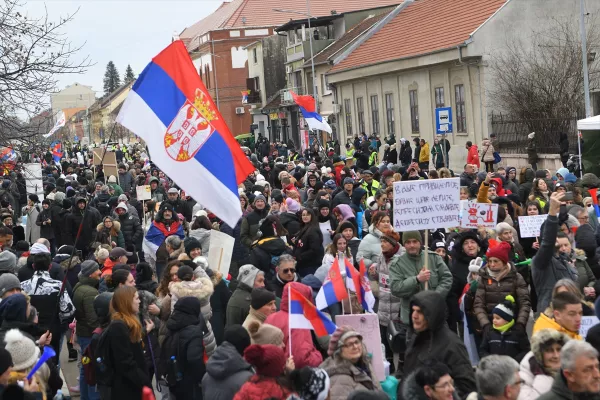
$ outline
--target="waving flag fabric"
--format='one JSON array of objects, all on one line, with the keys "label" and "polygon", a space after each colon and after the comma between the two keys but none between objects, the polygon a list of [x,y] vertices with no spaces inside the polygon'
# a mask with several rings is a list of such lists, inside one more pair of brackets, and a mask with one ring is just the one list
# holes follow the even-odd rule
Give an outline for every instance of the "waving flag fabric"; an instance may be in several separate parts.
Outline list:
[{"label": "waving flag fabric", "polygon": [[338,303],[344,299],[348,298],[348,294],[340,271],[338,259],[336,257],[330,269],[326,279],[318,293],[315,300],[316,305],[319,310],[324,309],[333,304]]},{"label": "waving flag fabric", "polygon": [[41,135],[45,138],[46,138],[52,135],[59,129],[64,126],[65,126],[66,121],[66,117],[64,111],[61,111],[61,112],[57,114],[57,120],[55,124],[51,130],[47,134]]},{"label": "waving flag fabric", "polygon": [[182,41],[173,42],[149,63],[134,84],[119,113],[117,121],[143,139],[148,146],[152,161],[200,204],[204,205],[230,226],[235,226],[242,214],[239,204],[237,187],[254,169],[229,130],[202,82]]},{"label": "waving flag fabric", "polygon": [[334,333],[337,327],[327,316],[320,311],[307,299],[299,292],[289,285],[286,286],[290,292],[289,295],[290,302],[289,311],[289,327],[292,329],[309,329],[314,330],[317,337],[320,337],[330,335]]},{"label": "waving flag fabric", "polygon": [[322,130],[332,134],[332,130],[329,124],[324,120],[322,116],[317,113],[315,107],[315,101],[313,97],[309,95],[298,95],[294,92],[290,92],[294,101],[299,107],[302,114],[308,125],[310,130]]},{"label": "waving flag fabric", "polygon": [[355,292],[359,302],[365,311],[374,312],[373,309],[375,302],[375,298],[371,290],[369,281],[367,275],[367,271],[363,261],[361,258],[360,265],[360,271],[356,271],[356,270],[347,259],[345,263],[347,276],[346,279],[346,283],[349,289]]},{"label": "waving flag fabric", "polygon": [[185,236],[182,225],[177,221],[173,221],[168,229],[164,224],[153,221],[143,241],[142,248],[145,254],[156,260],[156,253],[158,249],[165,240],[167,236],[176,235],[183,239]]},{"label": "waving flag fabric", "polygon": [[59,163],[61,158],[63,157],[62,146],[61,142],[57,141],[53,141],[50,146],[52,153],[53,158],[56,163]]},{"label": "waving flag fabric", "polygon": [[593,205],[595,212],[596,216],[600,222],[600,209],[597,194],[598,189],[596,188],[592,188],[594,189],[588,189],[588,191],[592,199]]}]

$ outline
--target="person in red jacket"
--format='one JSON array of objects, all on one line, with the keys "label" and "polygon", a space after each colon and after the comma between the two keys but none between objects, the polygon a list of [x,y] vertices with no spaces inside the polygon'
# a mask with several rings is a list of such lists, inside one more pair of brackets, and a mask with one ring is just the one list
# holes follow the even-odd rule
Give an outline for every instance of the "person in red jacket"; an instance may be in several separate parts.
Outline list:
[{"label": "person in red jacket", "polygon": [[467,164],[471,164],[476,165],[479,170],[480,166],[480,162],[477,145],[474,145],[471,141],[467,141],[466,143],[466,147],[468,151],[467,160]]},{"label": "person in red jacket", "polygon": [[310,330],[300,329],[294,329],[291,334],[291,353],[288,347],[290,330],[288,309],[289,305],[289,292],[288,285],[292,285],[292,288],[298,291],[306,298],[314,304],[311,287],[298,282],[291,282],[284,286],[281,303],[281,310],[268,316],[265,323],[278,327],[283,332],[286,358],[292,355],[296,368],[300,369],[306,366],[313,367],[317,367],[322,363],[323,359],[321,354],[314,344]]},{"label": "person in red jacket", "polygon": [[291,388],[285,386],[279,378],[282,377],[286,369],[293,369],[293,364],[289,364],[282,349],[277,346],[268,344],[266,345],[251,345],[244,350],[244,359],[255,368],[256,374],[251,377],[247,382],[243,384],[239,391],[232,400],[254,400],[269,399],[286,400],[292,393]]}]

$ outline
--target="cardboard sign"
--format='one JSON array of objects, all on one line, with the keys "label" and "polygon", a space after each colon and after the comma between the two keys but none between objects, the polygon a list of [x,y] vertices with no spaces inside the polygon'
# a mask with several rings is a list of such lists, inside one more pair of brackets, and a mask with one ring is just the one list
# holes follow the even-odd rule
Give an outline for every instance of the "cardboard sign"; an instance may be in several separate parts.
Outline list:
[{"label": "cardboard sign", "polygon": [[368,352],[373,355],[371,361],[376,379],[381,382],[385,380],[384,359],[382,347],[379,319],[377,314],[354,314],[350,315],[337,315],[335,321],[337,326],[348,326],[353,328],[363,336],[363,340]]},{"label": "cardboard sign", "polygon": [[209,254],[203,256],[208,256],[209,267],[214,271],[218,271],[222,273],[225,278],[229,271],[235,239],[232,237],[226,234],[216,230],[211,230]]},{"label": "cardboard sign", "polygon": [[541,226],[547,218],[547,215],[536,215],[532,216],[518,216],[520,233],[522,238],[537,237],[540,235],[540,230]]},{"label": "cardboard sign", "polygon": [[460,223],[460,227],[474,229],[476,229],[481,226],[487,228],[495,228],[498,214],[498,204],[471,202],[462,203],[462,210]]},{"label": "cardboard sign", "polygon": [[26,192],[29,194],[37,194],[39,198],[40,202],[44,200],[44,193],[42,175],[42,168],[40,163],[29,163],[23,165],[23,175],[25,179],[26,183]]},{"label": "cardboard sign", "polygon": [[579,330],[579,334],[585,339],[589,330],[590,329],[594,326],[600,322],[598,318],[594,316],[583,316],[581,320],[581,325]]},{"label": "cardboard sign", "polygon": [[460,184],[459,178],[422,180],[394,182],[394,214],[393,222],[395,231],[400,232],[416,230],[457,227],[460,223],[459,219],[460,207],[460,196],[459,192]]},{"label": "cardboard sign", "polygon": [[150,200],[151,200],[151,189],[150,185],[144,185],[140,186],[136,186],[136,192],[137,200],[141,201]]}]

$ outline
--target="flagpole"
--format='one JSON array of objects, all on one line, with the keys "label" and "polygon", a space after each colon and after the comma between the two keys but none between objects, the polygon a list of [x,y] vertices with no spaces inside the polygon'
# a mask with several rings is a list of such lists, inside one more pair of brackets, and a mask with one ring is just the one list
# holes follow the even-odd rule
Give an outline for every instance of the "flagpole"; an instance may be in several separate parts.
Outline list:
[{"label": "flagpole", "polygon": [[[292,356],[292,343],[291,326],[289,323],[289,319],[288,321],[288,344],[289,356]],[[288,283],[288,313],[291,313],[291,284]]]}]

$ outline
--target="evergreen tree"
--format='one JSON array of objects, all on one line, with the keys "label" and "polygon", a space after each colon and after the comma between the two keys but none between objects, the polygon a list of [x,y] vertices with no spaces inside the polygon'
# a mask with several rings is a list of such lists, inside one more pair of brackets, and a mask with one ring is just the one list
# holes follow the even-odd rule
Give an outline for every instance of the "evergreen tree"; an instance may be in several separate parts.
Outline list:
[{"label": "evergreen tree", "polygon": [[128,65],[126,69],[125,74],[123,79],[124,83],[128,83],[133,81],[137,78],[136,77],[133,71],[133,70],[129,64]]},{"label": "evergreen tree", "polygon": [[103,83],[104,85],[104,91],[105,95],[108,95],[114,91],[121,86],[121,82],[119,74],[113,62],[109,61],[107,65]]}]

